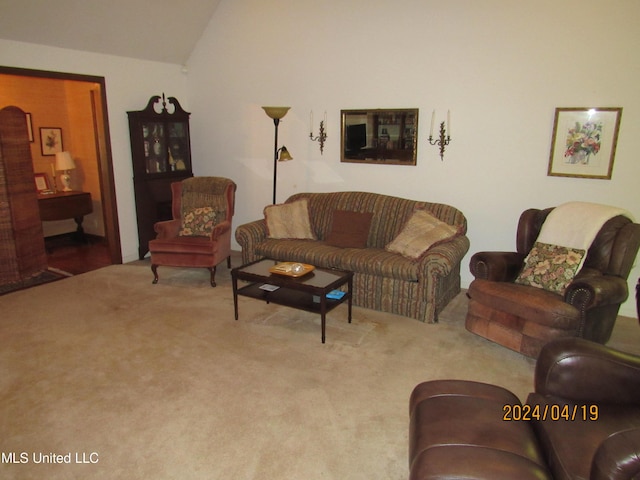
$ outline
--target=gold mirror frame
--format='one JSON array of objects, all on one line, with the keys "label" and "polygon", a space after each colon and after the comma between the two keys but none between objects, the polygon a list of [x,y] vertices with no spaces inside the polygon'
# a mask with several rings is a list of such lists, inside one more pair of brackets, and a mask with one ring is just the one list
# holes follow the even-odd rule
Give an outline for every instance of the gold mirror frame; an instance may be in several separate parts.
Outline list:
[{"label": "gold mirror frame", "polygon": [[352,110],[341,110],[341,162],[389,165],[416,165],[417,153],[418,109],[354,109]]}]

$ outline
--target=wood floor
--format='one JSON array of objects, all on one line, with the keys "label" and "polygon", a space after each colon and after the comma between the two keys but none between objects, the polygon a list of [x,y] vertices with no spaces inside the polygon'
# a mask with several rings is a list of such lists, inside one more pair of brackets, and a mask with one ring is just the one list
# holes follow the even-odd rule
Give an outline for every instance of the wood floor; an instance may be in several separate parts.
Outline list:
[{"label": "wood floor", "polygon": [[112,264],[107,247],[103,238],[92,236],[88,236],[86,243],[74,240],[72,236],[66,235],[60,235],[62,236],[50,237],[45,240],[47,255],[48,267],[58,269],[71,274],[75,275],[98,269]]}]

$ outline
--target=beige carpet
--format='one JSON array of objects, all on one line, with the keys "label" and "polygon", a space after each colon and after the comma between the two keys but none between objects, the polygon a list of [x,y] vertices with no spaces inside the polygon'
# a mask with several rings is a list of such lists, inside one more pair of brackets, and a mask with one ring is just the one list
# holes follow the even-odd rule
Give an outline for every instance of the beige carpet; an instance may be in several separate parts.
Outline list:
[{"label": "beige carpet", "polygon": [[[234,321],[229,274],[224,265],[219,268],[217,289],[209,287],[207,271],[160,268],[160,283],[152,286],[149,268],[145,261],[127,265],[117,265],[0,297],[0,439],[1,479],[403,479],[407,477],[407,402],[412,388],[421,381],[438,378],[467,378],[504,385],[522,398],[531,390],[533,361],[471,334],[464,329],[465,297],[460,295],[435,325],[355,307],[353,324],[347,324],[344,304],[329,314],[326,345],[321,343],[319,319],[314,315],[241,297],[239,321]],[[634,348],[640,345],[640,329],[632,319],[619,320],[614,343]],[[52,453],[63,455],[60,463],[34,463],[52,458]]]}]

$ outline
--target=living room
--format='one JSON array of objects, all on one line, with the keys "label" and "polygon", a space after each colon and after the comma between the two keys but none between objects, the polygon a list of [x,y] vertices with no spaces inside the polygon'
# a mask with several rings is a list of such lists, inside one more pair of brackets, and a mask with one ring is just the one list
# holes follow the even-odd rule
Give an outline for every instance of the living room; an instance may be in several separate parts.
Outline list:
[{"label": "living room", "polygon": [[[175,96],[191,115],[191,141],[194,173],[199,176],[224,176],[238,183],[235,226],[260,218],[271,200],[273,167],[273,122],[263,113],[262,105],[284,105],[292,107],[279,126],[279,138],[295,159],[278,168],[278,203],[295,193],[360,190],[452,205],[466,214],[471,248],[462,263],[462,286],[466,289],[473,278],[467,268],[471,254],[483,250],[513,250],[518,217],[527,207],[545,208],[575,199],[623,207],[640,219],[640,195],[638,191],[640,138],[632,132],[640,124],[639,59],[634,47],[639,41],[640,4],[631,0],[617,0],[605,4],[592,0],[513,2],[502,0],[456,0],[448,2],[403,0],[392,2],[356,0],[349,2],[221,0],[191,52],[185,57],[171,62],[84,50],[81,38],[74,48],[0,38],[0,64],[12,67],[101,76],[105,78],[112,158],[123,263],[136,260],[138,246],[127,111],[143,109],[151,95]],[[572,178],[547,175],[555,109],[559,107],[623,107],[611,179]],[[340,163],[340,110],[355,108],[419,108],[417,160],[416,166]],[[451,115],[451,141],[443,156],[427,140],[433,110],[439,123]],[[311,110],[316,121],[312,128],[317,134],[318,120],[327,112],[327,139],[323,153],[309,138]],[[178,35],[181,25],[171,25],[155,38],[159,46]],[[636,308],[631,298],[622,305],[621,314],[633,318]],[[629,276],[629,291],[633,291],[640,269],[636,264]],[[104,27],[127,36],[106,18]]]}]

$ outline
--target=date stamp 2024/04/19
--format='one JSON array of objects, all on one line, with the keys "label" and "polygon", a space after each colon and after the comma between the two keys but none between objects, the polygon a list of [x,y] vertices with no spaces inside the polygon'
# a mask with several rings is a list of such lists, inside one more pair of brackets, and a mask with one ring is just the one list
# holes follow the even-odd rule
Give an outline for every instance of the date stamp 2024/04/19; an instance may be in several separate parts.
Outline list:
[{"label": "date stamp 2024/04/19", "polygon": [[529,421],[534,420],[543,421],[547,420],[556,421],[597,421],[599,412],[598,405],[594,404],[588,405],[557,405],[559,404],[531,405],[505,404],[503,407],[503,421]]}]

